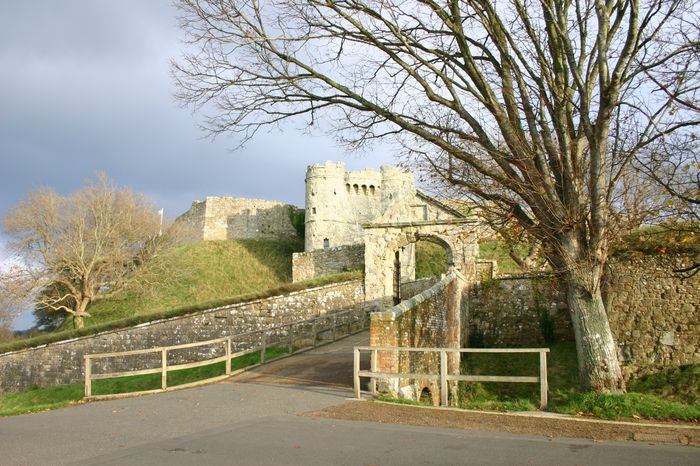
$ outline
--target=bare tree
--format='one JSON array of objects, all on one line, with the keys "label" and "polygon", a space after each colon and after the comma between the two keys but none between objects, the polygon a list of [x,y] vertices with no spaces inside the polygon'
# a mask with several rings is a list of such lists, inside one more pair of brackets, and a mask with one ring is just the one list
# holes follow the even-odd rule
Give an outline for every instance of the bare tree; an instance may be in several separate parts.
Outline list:
[{"label": "bare tree", "polygon": [[178,0],[184,30],[188,35],[193,52],[174,65],[174,75],[180,87],[179,99],[206,110],[211,133],[240,132],[244,142],[261,128],[291,117],[304,117],[310,125],[323,126],[327,120],[341,140],[356,147],[378,138],[396,137],[413,150],[427,155],[437,176],[493,205],[498,205],[544,246],[544,253],[553,270],[562,274],[576,338],[582,388],[614,392],[624,391],[625,386],[601,295],[601,280],[608,253],[614,192],[625,169],[639,152],[656,141],[675,134],[681,137],[699,121],[677,103],[694,100],[698,82],[698,3],[690,1],[578,0],[433,1],[363,0]]},{"label": "bare tree", "polygon": [[100,175],[97,182],[88,184],[78,192],[65,197],[47,189],[36,190],[4,217],[5,230],[10,238],[8,248],[22,265],[14,267],[2,277],[4,295],[13,297],[16,303],[22,302],[51,311],[65,312],[72,316],[76,327],[82,329],[90,303],[117,289],[136,266],[156,251],[159,228],[159,218],[153,207],[144,197],[129,190],[116,188],[105,176]]}]

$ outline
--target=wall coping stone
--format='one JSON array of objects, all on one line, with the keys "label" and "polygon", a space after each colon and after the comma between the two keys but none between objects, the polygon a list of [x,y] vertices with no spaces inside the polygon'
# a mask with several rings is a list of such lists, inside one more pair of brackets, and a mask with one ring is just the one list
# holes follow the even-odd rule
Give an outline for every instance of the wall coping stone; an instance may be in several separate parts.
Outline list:
[{"label": "wall coping stone", "polygon": [[131,328],[141,328],[165,322],[174,321],[189,318],[195,315],[204,315],[224,310],[235,309],[241,307],[276,299],[290,297],[301,294],[319,290],[332,288],[347,285],[352,283],[363,284],[363,279],[354,279],[305,289],[283,294],[262,298],[201,310],[172,317],[158,319],[138,324],[132,326],[109,330],[97,333],[49,343],[4,353],[0,353],[0,356],[19,354],[45,348],[58,346],[82,340],[90,339],[115,333],[122,332]]},{"label": "wall coping stone", "polygon": [[400,228],[416,226],[446,225],[476,224],[478,224],[478,221],[470,219],[460,218],[456,219],[430,220],[422,221],[398,222],[390,223],[369,223],[360,225],[365,229],[382,228]]},{"label": "wall coping stone", "polygon": [[439,282],[421,293],[396,305],[389,310],[372,313],[372,317],[380,320],[389,321],[395,320],[418,305],[435,296],[447,287],[449,283],[456,279],[465,279],[456,269],[453,268],[445,274],[443,274]]}]

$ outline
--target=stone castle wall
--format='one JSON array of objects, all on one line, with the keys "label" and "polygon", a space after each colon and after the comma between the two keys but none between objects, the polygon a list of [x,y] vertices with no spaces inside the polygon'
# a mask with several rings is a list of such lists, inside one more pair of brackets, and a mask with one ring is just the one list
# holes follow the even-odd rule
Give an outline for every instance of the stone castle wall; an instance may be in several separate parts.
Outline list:
[{"label": "stone castle wall", "polygon": [[[670,268],[684,260],[682,256],[646,256],[629,258],[611,257],[604,292],[610,325],[617,344],[620,361],[626,378],[642,375],[667,367],[700,362],[700,275],[684,280],[673,274]],[[469,330],[470,344],[483,343],[490,346],[540,346],[544,344],[543,325],[548,318],[556,340],[573,340],[573,333],[564,297],[551,277],[541,276],[488,280],[469,290],[470,310],[466,325]]]},{"label": "stone castle wall", "polygon": [[297,231],[292,225],[290,217],[290,209],[296,208],[280,202],[263,200],[226,197],[207,197],[205,201],[194,201],[191,208],[176,220],[189,226],[188,236],[197,240],[225,240],[240,239],[273,240],[293,239],[298,237]]},{"label": "stone castle wall", "polygon": [[364,265],[364,244],[356,244],[358,245],[343,246],[300,253],[293,253],[292,260],[293,282],[301,281],[321,276],[345,271],[356,270],[361,270]]},{"label": "stone castle wall", "polygon": [[[188,315],[146,323],[132,327],[9,353],[0,354],[0,394],[25,390],[35,386],[44,387],[81,382],[84,378],[83,355],[88,354],[126,351],[197,342],[264,329],[342,310],[353,309],[363,312],[365,308],[363,283],[359,280],[319,287],[274,297],[212,309]],[[95,373],[157,367],[156,355],[139,355],[137,359],[112,360],[96,367]],[[206,346],[173,355],[174,360],[183,362],[211,357],[223,349]],[[244,339],[234,341],[234,351],[245,349],[252,344]]]}]

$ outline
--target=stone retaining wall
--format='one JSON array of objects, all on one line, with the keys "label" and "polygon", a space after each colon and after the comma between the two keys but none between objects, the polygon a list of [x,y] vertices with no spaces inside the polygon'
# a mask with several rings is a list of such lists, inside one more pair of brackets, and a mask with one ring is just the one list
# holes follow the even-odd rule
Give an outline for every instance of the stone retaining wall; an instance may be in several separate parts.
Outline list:
[{"label": "stone retaining wall", "polygon": [[293,281],[296,282],[345,271],[363,269],[364,263],[364,244],[357,245],[342,246],[299,253],[293,253],[292,261]]},{"label": "stone retaining wall", "polygon": [[[84,379],[83,356],[87,354],[124,351],[182,344],[208,340],[272,327],[342,310],[365,307],[363,283],[357,280],[309,289],[279,296],[211,309],[194,314],[150,322],[127,328],[9,353],[0,354],[0,393],[22,391],[34,386],[45,387],[80,382]],[[95,373],[116,371],[126,367],[135,369],[154,366],[152,358],[159,358],[158,354],[114,361],[110,364],[106,361],[97,367]],[[182,362],[194,358],[209,358],[221,351],[220,346],[186,351],[173,355],[174,361]],[[243,348],[253,342],[234,342],[234,350]]]},{"label": "stone retaining wall", "polygon": [[[626,380],[667,367],[700,362],[700,274],[685,280],[673,274],[672,270],[691,259],[683,256],[642,256],[638,257],[615,257],[610,260],[604,293],[610,326],[618,346],[618,352]],[[464,323],[469,330],[469,344],[477,346],[539,346],[546,344],[543,329],[551,328],[555,340],[574,340],[565,299],[551,276],[524,276],[485,281],[468,291],[470,303],[469,317]]]}]

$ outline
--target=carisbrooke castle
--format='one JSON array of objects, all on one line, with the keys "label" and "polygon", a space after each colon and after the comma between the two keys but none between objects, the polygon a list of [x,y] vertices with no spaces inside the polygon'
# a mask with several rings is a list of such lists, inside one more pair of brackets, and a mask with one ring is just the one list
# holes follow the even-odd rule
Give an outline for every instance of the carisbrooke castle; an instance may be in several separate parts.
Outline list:
[{"label": "carisbrooke castle", "polygon": [[[293,254],[293,276],[295,281],[335,272],[361,268],[364,261],[364,229],[371,224],[385,224],[397,222],[418,222],[464,218],[463,214],[416,189],[413,173],[394,166],[382,166],[379,172],[374,170],[346,171],[344,164],[329,161],[322,165],[312,165],[307,168],[304,212],[305,252]],[[197,240],[248,239],[290,239],[298,236],[292,221],[293,212],[300,208],[276,201],[222,197],[208,197],[203,201],[194,201],[191,208],[177,219],[193,226]],[[402,252],[402,278],[409,279],[414,276],[415,264],[413,245],[407,245]]]}]

